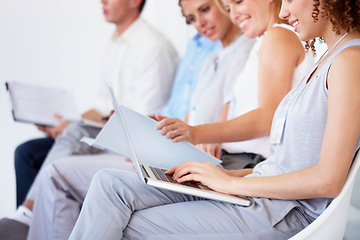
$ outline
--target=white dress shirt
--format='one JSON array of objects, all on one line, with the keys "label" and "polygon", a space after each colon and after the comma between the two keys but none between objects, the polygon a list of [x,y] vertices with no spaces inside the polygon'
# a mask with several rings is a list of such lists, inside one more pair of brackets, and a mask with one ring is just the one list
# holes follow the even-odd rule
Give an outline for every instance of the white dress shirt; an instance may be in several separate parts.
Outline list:
[{"label": "white dress shirt", "polygon": [[145,115],[151,116],[159,112],[168,99],[172,84],[178,60],[178,55],[172,44],[160,32],[156,30],[140,17],[120,36],[115,32],[109,42],[104,54],[102,65],[102,73],[98,96],[94,108],[105,116],[112,110],[112,106],[106,82],[108,81],[112,83],[116,92],[119,103]]}]

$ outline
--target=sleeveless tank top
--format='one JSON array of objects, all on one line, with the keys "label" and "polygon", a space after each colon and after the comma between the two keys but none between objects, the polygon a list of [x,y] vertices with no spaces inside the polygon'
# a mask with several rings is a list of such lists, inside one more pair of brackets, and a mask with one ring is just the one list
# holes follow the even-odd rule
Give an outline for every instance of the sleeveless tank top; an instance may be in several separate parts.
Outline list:
[{"label": "sleeveless tank top", "polygon": [[[258,69],[259,65],[258,52],[264,35],[258,38],[250,53],[249,58],[242,72],[237,79],[232,96],[228,96],[228,101],[231,101],[227,119],[232,119],[258,108]],[[241,153],[246,152],[260,154],[267,158],[270,156],[269,137],[263,137],[245,141],[225,143],[221,146],[229,153]],[[292,81],[292,87],[297,86],[299,83],[314,66],[314,60],[311,53],[306,54],[304,59],[295,69]],[[273,27],[281,27],[295,33],[292,26],[285,24],[274,24]]]},{"label": "sleeveless tank top", "polygon": [[[299,170],[316,165],[319,160],[328,112],[328,91],[326,85],[327,74],[335,56],[348,47],[356,46],[360,46],[360,39],[355,39],[346,43],[331,55],[310,82],[306,83],[310,75],[313,71],[307,75],[297,88],[293,89],[282,101],[276,111],[273,122],[270,138],[275,143],[271,143],[271,148],[272,156],[265,161],[257,165],[254,169],[252,176],[270,176],[283,174]],[[296,206],[300,206],[305,214],[314,219],[320,215],[330,203],[333,199],[325,198],[312,199],[293,201],[282,201],[282,211],[286,209],[290,209]],[[276,133],[276,125],[279,119],[284,119],[281,134]],[[356,149],[359,149],[360,143],[360,137],[359,137]]]}]

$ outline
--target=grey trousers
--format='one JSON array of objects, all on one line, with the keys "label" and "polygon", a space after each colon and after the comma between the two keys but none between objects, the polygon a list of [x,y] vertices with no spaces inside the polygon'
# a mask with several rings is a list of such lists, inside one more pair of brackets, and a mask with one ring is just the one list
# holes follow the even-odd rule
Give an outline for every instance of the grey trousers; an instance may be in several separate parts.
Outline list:
[{"label": "grey trousers", "polygon": [[131,171],[135,171],[131,162],[127,162],[124,157],[108,153],[78,156],[72,156],[58,160],[44,170],[45,173],[40,180],[40,186],[33,210],[33,216],[28,235],[28,240],[53,240],[68,239],[78,217],[83,202],[90,185],[91,180],[98,171],[104,168],[110,168],[121,169]]},{"label": "grey trousers", "polygon": [[204,199],[151,187],[142,182],[136,174],[130,172],[114,170],[103,170],[96,174],[92,182],[76,225],[69,239],[74,240],[85,239],[89,240],[110,239],[189,239],[263,239],[272,240],[287,239],[298,232],[310,223],[295,206],[296,202],[262,199],[253,199],[253,204],[249,207],[243,207],[226,203]]},{"label": "grey trousers", "polygon": [[[76,125],[71,125],[63,135],[59,137],[55,145],[47,157],[45,167],[41,169],[41,174],[33,188],[33,194],[38,193],[34,199],[35,205],[33,211],[33,219],[28,237],[29,240],[46,239],[67,239],[71,232],[77,219],[86,194],[90,185],[91,180],[95,173],[104,168],[111,168],[134,171],[131,163],[124,161],[124,158],[113,154],[104,153],[96,154],[100,151],[90,147],[79,142],[82,136],[87,136],[94,137],[98,134],[98,129],[80,127]],[[237,157],[232,161],[225,161],[229,166],[233,166],[233,162],[244,162],[249,157],[246,155],[242,155],[241,160]]]},{"label": "grey trousers", "polygon": [[44,169],[52,163],[61,158],[68,156],[79,154],[93,154],[103,152],[100,150],[92,147],[84,143],[80,142],[81,137],[96,137],[100,130],[99,128],[89,127],[80,126],[76,124],[72,124],[66,128],[62,134],[56,140],[54,144],[43,163],[27,195],[26,199],[30,200],[34,200],[37,194],[39,187],[39,182],[42,177],[44,173]]}]

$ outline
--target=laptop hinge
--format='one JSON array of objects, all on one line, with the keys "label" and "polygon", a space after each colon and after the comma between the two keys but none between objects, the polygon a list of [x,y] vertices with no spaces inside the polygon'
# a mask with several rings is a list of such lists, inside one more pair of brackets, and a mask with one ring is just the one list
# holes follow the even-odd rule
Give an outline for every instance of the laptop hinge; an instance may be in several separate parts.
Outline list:
[{"label": "laptop hinge", "polygon": [[145,168],[142,164],[141,166],[141,170],[144,177],[147,182],[148,177],[149,178],[150,177]]}]

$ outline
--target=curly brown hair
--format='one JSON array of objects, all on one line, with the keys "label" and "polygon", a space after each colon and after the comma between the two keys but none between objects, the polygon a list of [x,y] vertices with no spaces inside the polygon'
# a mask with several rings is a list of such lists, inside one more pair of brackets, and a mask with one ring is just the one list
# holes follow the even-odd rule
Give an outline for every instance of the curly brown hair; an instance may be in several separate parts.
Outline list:
[{"label": "curly brown hair", "polygon": [[[322,4],[321,11],[319,8],[320,4],[320,0],[313,0],[313,10],[312,15],[314,22],[317,22],[320,14],[324,17],[330,20],[333,26],[333,30],[336,34],[340,35],[341,30],[351,31],[355,29],[360,30],[360,0],[322,0]],[[305,46],[306,50],[311,49],[315,55],[315,49],[314,45],[316,40],[314,39],[310,41],[307,41]],[[321,38],[319,42],[323,41]]]},{"label": "curly brown hair", "polygon": [[333,30],[339,35],[342,30],[350,31],[360,27],[360,0],[322,0],[323,5],[321,11],[319,9],[320,4],[320,0],[314,0],[314,5],[313,3],[314,9],[312,15],[315,22],[317,21],[320,13],[323,15],[321,16],[329,19],[333,26]]}]

